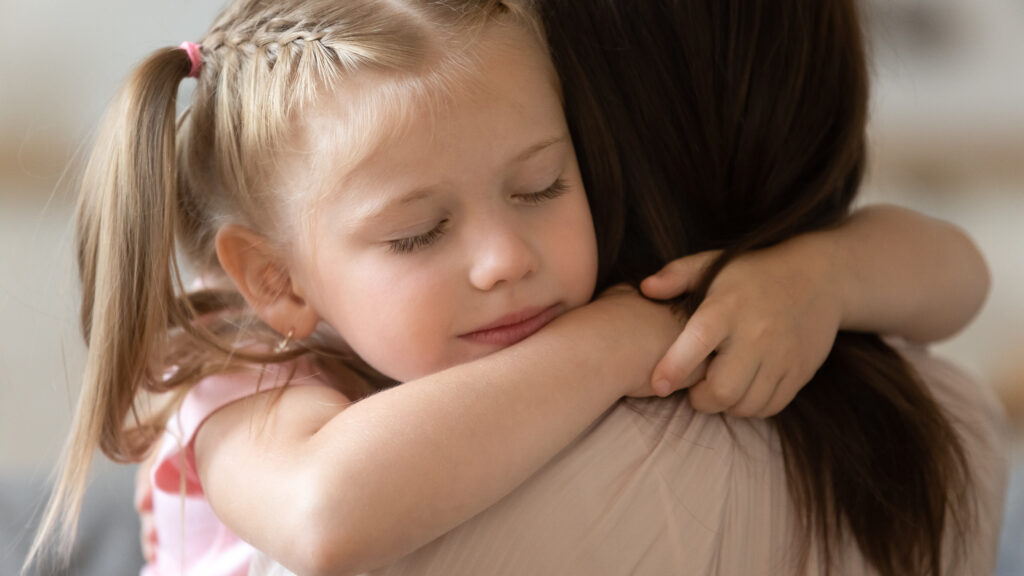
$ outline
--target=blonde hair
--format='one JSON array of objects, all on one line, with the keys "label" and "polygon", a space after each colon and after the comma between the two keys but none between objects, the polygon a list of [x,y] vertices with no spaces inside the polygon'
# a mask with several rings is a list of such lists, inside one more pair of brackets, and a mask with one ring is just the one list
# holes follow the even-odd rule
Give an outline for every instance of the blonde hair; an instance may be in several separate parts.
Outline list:
[{"label": "blonde hair", "polygon": [[[245,321],[244,301],[230,289],[186,292],[178,253],[205,278],[223,277],[214,249],[215,234],[225,223],[238,223],[277,237],[273,216],[286,203],[263,183],[297,115],[318,97],[359,74],[378,72],[402,80],[380,91],[377,104],[448,89],[473,66],[464,54],[487,22],[509,19],[538,33],[540,28],[529,0],[308,0],[237,0],[226,8],[200,43],[203,65],[189,111],[179,121],[174,117],[178,87],[192,67],[186,51],[168,48],[157,51],[136,68],[107,112],[85,172],[77,214],[77,257],[82,288],[81,325],[89,351],[80,398],[53,493],[24,566],[29,568],[53,542],[60,564],[68,561],[95,448],[117,462],[141,461],[161,432],[169,411],[146,415],[137,405],[143,393],[172,391],[179,395],[200,377],[246,362],[280,362],[318,348],[316,342],[282,354],[245,354],[232,345],[244,329],[246,339],[271,342],[280,337],[259,322]],[[352,132],[369,128],[368,121],[346,128]]]}]

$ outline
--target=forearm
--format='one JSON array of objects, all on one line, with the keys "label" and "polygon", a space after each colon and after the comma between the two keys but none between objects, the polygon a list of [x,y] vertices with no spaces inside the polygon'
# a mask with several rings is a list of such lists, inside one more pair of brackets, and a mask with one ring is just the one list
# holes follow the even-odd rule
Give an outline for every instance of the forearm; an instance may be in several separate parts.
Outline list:
[{"label": "forearm", "polygon": [[326,537],[323,550],[338,550],[348,571],[360,572],[410,552],[477,514],[514,489],[574,439],[628,389],[644,381],[679,330],[670,315],[659,309],[660,321],[646,321],[655,305],[637,300],[639,307],[627,308],[603,300],[569,314],[520,344],[488,357],[383,392],[355,404],[326,425],[310,445],[319,465],[313,491],[322,498],[312,511],[311,526]]},{"label": "forearm", "polygon": [[989,274],[985,261],[972,241],[955,226],[908,210],[892,206],[871,206],[855,212],[843,226],[816,234],[827,235],[833,243],[843,306],[841,329],[898,335],[914,341],[928,342],[951,336],[964,327],[976,314],[985,300],[989,287]]}]

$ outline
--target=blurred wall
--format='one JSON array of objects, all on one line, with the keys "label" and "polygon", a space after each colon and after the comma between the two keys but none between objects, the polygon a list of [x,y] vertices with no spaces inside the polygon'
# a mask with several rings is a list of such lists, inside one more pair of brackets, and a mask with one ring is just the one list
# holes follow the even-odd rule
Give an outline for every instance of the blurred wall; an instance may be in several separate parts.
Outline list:
[{"label": "blurred wall", "polygon": [[956,223],[967,229],[990,261],[994,284],[988,303],[976,321],[957,337],[934,347],[998,388],[1004,396],[1019,399],[1024,381],[1024,335],[1020,332],[1024,324],[1024,214],[1024,3],[1016,0],[870,0],[865,6],[874,81],[870,129],[871,163],[863,200],[899,203]]},{"label": "blurred wall", "polygon": [[68,427],[85,358],[76,318],[77,281],[72,261],[71,235],[75,174],[61,179],[77,149],[87,142],[107,102],[132,65],[153,50],[200,37],[222,3],[196,0],[96,0],[89,2],[0,0],[0,324],[0,472],[15,470],[44,473],[55,460]]}]

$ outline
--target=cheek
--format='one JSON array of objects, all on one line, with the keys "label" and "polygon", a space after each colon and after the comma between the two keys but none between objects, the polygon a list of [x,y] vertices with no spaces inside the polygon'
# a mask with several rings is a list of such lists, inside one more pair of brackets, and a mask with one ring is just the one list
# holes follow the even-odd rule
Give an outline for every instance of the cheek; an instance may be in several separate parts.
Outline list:
[{"label": "cheek", "polygon": [[556,237],[549,241],[557,252],[558,268],[562,280],[569,292],[572,306],[579,306],[591,300],[596,283],[598,263],[597,245],[593,223],[586,200],[582,196],[571,204],[562,219],[563,225],[557,228]]},{"label": "cheek", "polygon": [[361,358],[383,374],[401,381],[405,381],[434,372],[446,365],[445,346],[451,329],[453,293],[445,283],[447,276],[411,267],[379,264],[366,270],[345,294],[338,294],[339,299],[346,298],[345,305],[335,308],[333,322],[328,320]]}]

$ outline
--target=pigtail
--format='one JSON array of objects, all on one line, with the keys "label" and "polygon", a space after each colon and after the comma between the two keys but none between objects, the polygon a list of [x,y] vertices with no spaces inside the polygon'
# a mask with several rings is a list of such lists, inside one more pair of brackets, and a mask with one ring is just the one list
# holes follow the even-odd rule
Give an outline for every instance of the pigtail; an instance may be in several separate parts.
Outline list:
[{"label": "pigtail", "polygon": [[77,257],[82,290],[81,327],[89,349],[81,393],[55,487],[22,571],[32,565],[53,540],[57,563],[67,565],[94,452],[97,447],[116,462],[140,461],[158,433],[140,426],[137,434],[126,434],[124,426],[139,388],[162,379],[158,361],[164,353],[168,324],[187,325],[189,313],[175,295],[182,288],[175,252],[175,230],[178,206],[175,109],[178,86],[192,68],[185,50],[164,49],[152,55],[136,69],[107,112],[85,173],[77,211]]}]

